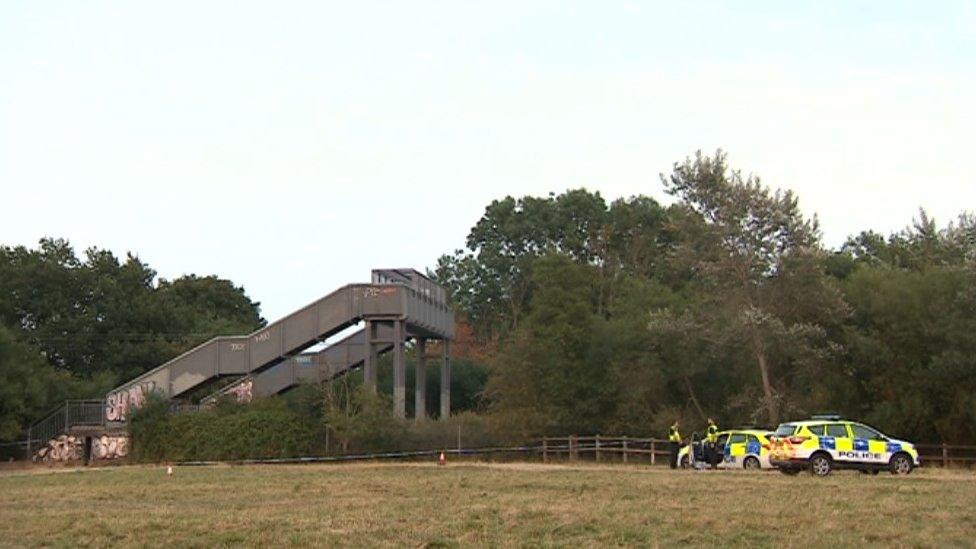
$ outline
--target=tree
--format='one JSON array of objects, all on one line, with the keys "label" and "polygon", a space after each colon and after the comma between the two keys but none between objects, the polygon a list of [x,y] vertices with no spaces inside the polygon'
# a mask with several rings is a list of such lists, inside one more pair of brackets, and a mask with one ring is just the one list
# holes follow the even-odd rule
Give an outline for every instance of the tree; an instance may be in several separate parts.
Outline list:
[{"label": "tree", "polygon": [[40,353],[17,340],[9,329],[0,325],[0,441],[8,441],[18,439],[23,436],[26,425],[39,419],[42,414],[50,410],[57,403],[68,397],[75,397],[89,389],[84,383],[65,372],[56,370],[44,360]]},{"label": "tree", "polygon": [[843,405],[852,413],[902,436],[930,442],[968,442],[976,439],[976,318],[976,270],[969,266],[932,265],[918,270],[893,269],[882,266],[861,265],[843,284],[844,292],[854,311],[846,332],[848,352],[847,367],[850,373]]},{"label": "tree", "polygon": [[842,251],[848,254],[858,262],[877,266],[882,265],[896,268],[920,270],[933,265],[960,265],[976,257],[976,215],[964,213],[940,230],[935,220],[929,216],[925,210],[921,209],[911,225],[886,237],[873,231],[863,231],[855,236],[849,237],[843,246]]},{"label": "tree", "polygon": [[662,249],[666,211],[652,198],[640,197],[614,201],[609,207],[600,194],[579,189],[543,198],[527,196],[517,199],[509,197],[492,202],[467,236],[467,249],[439,258],[436,273],[437,280],[449,288],[456,307],[472,325],[479,336],[485,339],[514,330],[530,309],[533,289],[531,268],[535,260],[548,254],[560,254],[581,265],[591,265],[599,268],[600,282],[597,306],[602,312],[611,306],[617,281],[622,272],[647,274],[661,267]]},{"label": "tree", "polygon": [[[183,277],[171,282],[156,280],[156,272],[132,253],[121,260],[108,251],[90,247],[80,259],[65,239],[42,239],[37,248],[0,246],[0,327],[4,327],[11,355],[21,357],[3,367],[12,380],[10,386],[24,391],[23,397],[13,397],[0,413],[7,418],[16,418],[22,428],[56,398],[90,398],[100,396],[120,382],[135,377],[195,345],[217,335],[241,334],[253,331],[263,324],[258,308],[238,286],[215,277]],[[17,379],[23,373],[27,380]]]},{"label": "tree", "polygon": [[396,448],[403,435],[406,426],[404,421],[397,418],[391,413],[392,404],[385,395],[371,390],[360,384],[351,384],[348,375],[322,384],[323,420],[326,427],[332,433],[343,452],[349,451],[351,445],[360,451],[388,451]]},{"label": "tree", "polygon": [[719,150],[713,158],[700,154],[675,166],[672,175],[661,178],[668,193],[677,197],[687,215],[675,218],[682,238],[672,251],[673,261],[691,273],[697,296],[691,312],[695,329],[691,333],[674,323],[682,317],[658,315],[650,327],[657,338],[670,331],[671,336],[704,340],[723,350],[723,359],[736,367],[752,361],[759,378],[762,406],[769,422],[778,422],[791,370],[812,362],[815,366],[831,348],[826,339],[826,326],[846,310],[837,292],[828,284],[822,270],[822,253],[816,220],[805,219],[792,192],[769,191],[756,176],[743,177],[740,172],[728,169],[725,154]]},{"label": "tree", "polygon": [[613,410],[613,384],[606,365],[592,359],[595,342],[594,326],[600,318],[593,313],[597,287],[594,269],[586,265],[578,265],[569,257],[558,253],[539,258],[532,267],[535,290],[532,310],[493,362],[486,391],[494,411],[508,417],[528,431],[541,430],[565,431],[569,430],[592,431],[604,423]]},{"label": "tree", "polygon": [[258,304],[250,301],[242,289],[215,277],[183,277],[172,282],[156,280],[156,272],[131,253],[122,261],[108,251],[90,247],[80,260],[66,240],[42,239],[38,249],[0,247],[0,323],[11,328],[21,341],[39,349],[52,366],[86,379],[109,374],[115,378],[109,384],[136,376],[194,345],[214,336],[247,333],[259,327],[263,322],[258,313]]}]

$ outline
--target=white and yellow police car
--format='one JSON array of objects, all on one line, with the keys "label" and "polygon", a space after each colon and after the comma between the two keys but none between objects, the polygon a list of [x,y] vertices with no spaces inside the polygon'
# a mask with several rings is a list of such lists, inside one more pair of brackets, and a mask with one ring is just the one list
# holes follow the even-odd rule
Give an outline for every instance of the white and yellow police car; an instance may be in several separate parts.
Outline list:
[{"label": "white and yellow police car", "polygon": [[[767,438],[770,434],[769,430],[743,428],[723,431],[718,432],[716,446],[720,453],[717,466],[724,469],[767,469],[772,468],[770,461],[771,441]],[[703,455],[703,450],[694,446],[704,444],[700,440],[680,448],[678,458],[680,466],[684,468],[694,465],[694,461],[707,462],[707,456]],[[693,459],[696,455],[698,449],[697,459]]]},{"label": "white and yellow police car", "polygon": [[789,422],[779,425],[771,438],[771,464],[786,474],[795,474],[805,469],[818,476],[826,476],[836,469],[854,469],[876,474],[885,468],[893,474],[908,474],[920,464],[920,456],[912,443],[888,437],[877,430],[861,423],[842,419],[835,415],[819,415],[807,420]]}]

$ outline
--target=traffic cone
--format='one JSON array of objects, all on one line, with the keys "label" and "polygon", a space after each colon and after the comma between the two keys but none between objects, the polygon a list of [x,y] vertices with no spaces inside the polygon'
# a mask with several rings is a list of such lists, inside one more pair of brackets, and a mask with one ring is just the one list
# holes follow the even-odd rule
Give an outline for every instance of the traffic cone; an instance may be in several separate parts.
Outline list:
[{"label": "traffic cone", "polygon": [[438,461],[438,465],[442,466],[447,464],[446,463],[446,457],[444,452],[442,451],[439,455]]}]

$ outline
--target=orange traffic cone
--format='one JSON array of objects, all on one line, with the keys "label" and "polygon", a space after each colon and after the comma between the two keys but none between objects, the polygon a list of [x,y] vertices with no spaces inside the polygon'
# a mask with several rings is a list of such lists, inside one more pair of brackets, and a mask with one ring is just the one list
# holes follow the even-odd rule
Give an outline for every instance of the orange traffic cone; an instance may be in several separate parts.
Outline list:
[{"label": "orange traffic cone", "polygon": [[442,466],[446,464],[446,460],[445,453],[442,451],[439,455],[438,461],[438,465]]}]

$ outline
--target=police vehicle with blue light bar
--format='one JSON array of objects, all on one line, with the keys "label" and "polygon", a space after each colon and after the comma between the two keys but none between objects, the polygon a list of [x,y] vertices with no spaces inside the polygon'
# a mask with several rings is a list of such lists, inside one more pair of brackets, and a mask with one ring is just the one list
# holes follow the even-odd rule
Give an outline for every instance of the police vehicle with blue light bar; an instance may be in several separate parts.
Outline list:
[{"label": "police vehicle with blue light bar", "polygon": [[853,469],[875,474],[885,469],[894,474],[908,474],[921,464],[918,452],[913,443],[888,437],[877,430],[861,423],[842,419],[836,415],[817,415],[808,420],[787,422],[779,425],[771,438],[770,463],[785,474],[795,474],[805,469],[817,476],[825,476],[837,469]]}]

